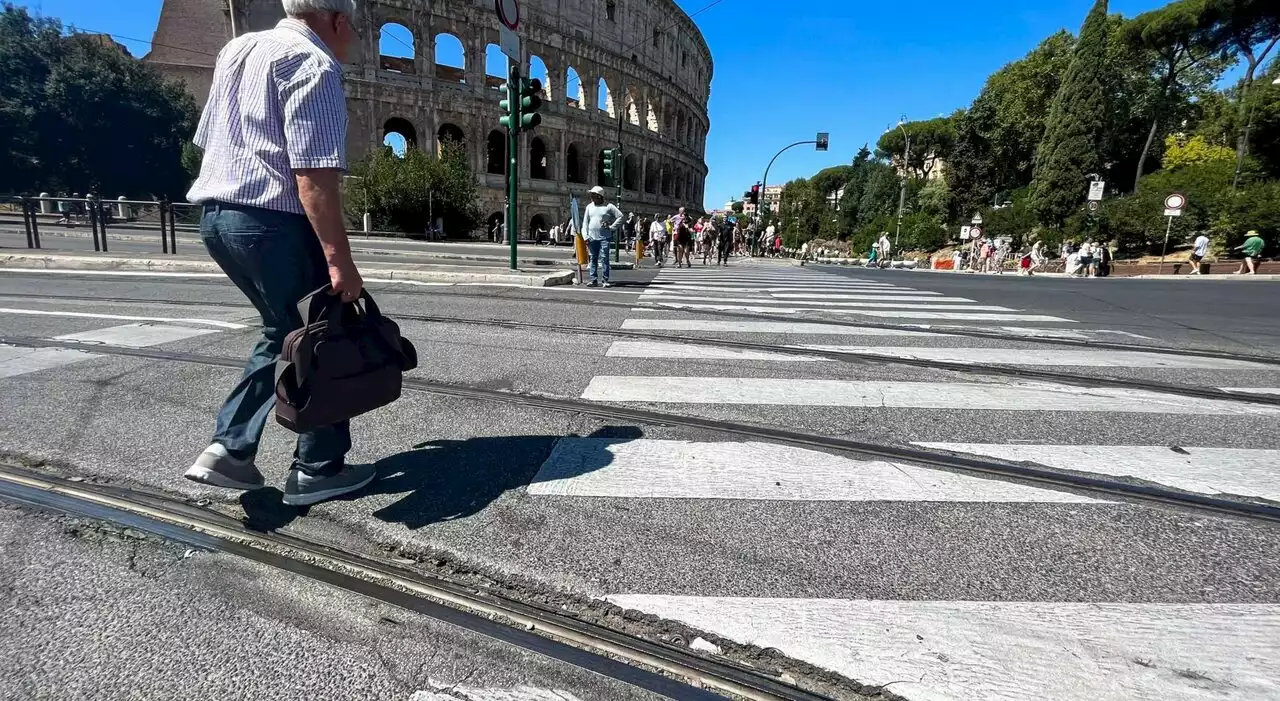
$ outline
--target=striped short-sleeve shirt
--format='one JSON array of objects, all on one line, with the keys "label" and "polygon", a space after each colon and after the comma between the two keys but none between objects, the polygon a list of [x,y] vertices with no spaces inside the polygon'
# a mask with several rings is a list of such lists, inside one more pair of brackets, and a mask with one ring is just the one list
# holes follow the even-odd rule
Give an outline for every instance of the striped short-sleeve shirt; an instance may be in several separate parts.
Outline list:
[{"label": "striped short-sleeve shirt", "polygon": [[200,174],[187,195],[189,201],[199,203],[212,201],[253,206],[304,215],[295,180],[294,169],[329,168],[345,170],[347,118],[341,66],[334,55],[305,23],[294,19],[284,19],[272,30],[246,34],[229,42],[218,55],[208,101],[203,111],[194,141],[204,152]]}]

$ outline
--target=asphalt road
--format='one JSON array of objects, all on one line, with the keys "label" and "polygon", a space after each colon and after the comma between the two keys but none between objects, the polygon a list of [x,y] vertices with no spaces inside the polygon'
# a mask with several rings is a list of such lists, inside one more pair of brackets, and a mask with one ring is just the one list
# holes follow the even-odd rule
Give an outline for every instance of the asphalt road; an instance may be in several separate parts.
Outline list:
[{"label": "asphalt road", "polygon": [[[1280,534],[1274,526],[1100,495],[976,476],[674,425],[604,421],[578,414],[415,392],[355,422],[352,461],[377,462],[381,476],[365,493],[298,512],[282,507],[275,488],[243,496],[184,482],[179,474],[207,442],[213,414],[239,373],[223,368],[110,354],[123,344],[241,359],[254,340],[254,313],[229,283],[206,279],[0,273],[0,337],[68,338],[102,345],[72,352],[0,347],[0,449],[69,473],[209,501],[256,524],[371,549],[432,554],[438,567],[591,617],[599,599],[659,616],[656,631],[677,620],[739,660],[773,647],[802,682],[821,677],[809,664],[910,699],[1280,699]],[[917,445],[1259,503],[1280,503],[1278,405],[1166,394],[1119,383],[1162,383],[1256,391],[1280,388],[1280,365],[1187,352],[1191,349],[1280,357],[1272,323],[1278,302],[1258,283],[1025,279],[881,271],[837,271],[737,259],[727,268],[623,272],[609,290],[375,286],[372,293],[420,349],[419,379],[656,410],[896,446]],[[271,485],[283,483],[291,450],[289,434],[271,424],[257,458]],[[746,350],[696,344],[699,338],[843,349],[877,357],[840,361],[783,348]],[[1048,371],[1088,386],[1011,376],[1015,368]],[[623,337],[571,329],[647,331],[660,338]],[[1160,354],[1117,349],[1115,343],[1160,349]]]}]

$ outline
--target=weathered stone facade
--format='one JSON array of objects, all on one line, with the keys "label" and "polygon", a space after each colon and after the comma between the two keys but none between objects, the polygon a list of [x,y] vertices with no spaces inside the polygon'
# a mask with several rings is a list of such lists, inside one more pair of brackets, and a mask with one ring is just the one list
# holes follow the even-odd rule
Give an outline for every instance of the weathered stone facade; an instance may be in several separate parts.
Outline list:
[{"label": "weathered stone facade", "polygon": [[[568,197],[600,183],[600,151],[621,144],[624,153],[623,210],[667,213],[682,205],[701,211],[706,171],[704,157],[712,58],[696,25],[670,0],[522,0],[523,75],[529,76],[531,61],[546,73],[542,126],[520,136],[521,229],[568,220]],[[412,147],[434,149],[445,134],[464,141],[480,184],[481,207],[491,220],[504,209],[505,135],[498,122],[501,78],[486,75],[485,60],[489,45],[498,43],[499,31],[491,0],[360,0],[356,27],[360,39],[346,70],[350,127],[347,151],[353,160],[379,146],[390,131],[400,133]],[[144,59],[185,82],[200,101],[206,98],[215,54],[230,37],[231,25],[227,0],[165,0],[151,53]],[[233,0],[239,32],[267,29],[283,16],[279,0]],[[412,33],[412,57],[382,56],[379,47],[383,26],[396,23]],[[464,60],[461,68],[436,64],[436,43],[446,33],[460,41]]]}]

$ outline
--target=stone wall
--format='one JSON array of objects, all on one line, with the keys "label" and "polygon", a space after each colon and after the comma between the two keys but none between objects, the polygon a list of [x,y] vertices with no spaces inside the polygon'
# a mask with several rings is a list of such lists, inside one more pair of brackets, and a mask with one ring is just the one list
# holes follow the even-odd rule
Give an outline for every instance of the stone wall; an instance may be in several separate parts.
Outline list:
[{"label": "stone wall", "polygon": [[[522,4],[523,75],[545,76],[542,126],[520,136],[521,229],[566,220],[570,194],[583,198],[586,189],[601,182],[599,166],[600,151],[620,145],[626,155],[622,192],[623,210],[667,213],[682,205],[701,212],[705,177],[705,139],[710,126],[706,110],[713,67],[709,50],[695,24],[670,0],[524,0]],[[345,68],[350,124],[348,155],[355,160],[381,145],[389,132],[400,133],[413,147],[436,150],[442,135],[461,136],[479,180],[481,207],[490,218],[504,209],[505,137],[498,122],[501,77],[485,75],[486,56],[495,51],[499,33],[492,2],[481,0],[385,0],[360,3],[356,22],[359,44]],[[226,0],[165,0],[148,62],[186,82],[199,101],[206,99],[213,57],[231,35]],[[267,29],[283,16],[279,0],[234,0],[239,32]],[[462,67],[436,64],[438,42],[461,42]],[[388,40],[386,57],[379,51],[383,26],[395,23],[407,30],[412,48]]]}]

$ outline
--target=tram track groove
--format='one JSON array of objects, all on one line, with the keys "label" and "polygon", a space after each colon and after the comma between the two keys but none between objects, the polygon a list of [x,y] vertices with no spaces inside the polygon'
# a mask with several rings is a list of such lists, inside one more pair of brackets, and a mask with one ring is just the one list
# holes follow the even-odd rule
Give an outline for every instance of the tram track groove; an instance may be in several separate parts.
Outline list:
[{"label": "tram track groove", "polygon": [[[407,391],[487,402],[494,402],[613,421],[618,420],[657,426],[673,426],[806,448],[838,452],[859,458],[906,462],[927,468],[1013,481],[1037,487],[1072,491],[1128,501],[1156,504],[1274,524],[1280,523],[1280,505],[1188,492],[1152,483],[1138,483],[1056,470],[1035,463],[1002,461],[913,446],[872,443],[829,435],[787,430],[764,425],[730,421],[532,393],[501,390],[428,380],[409,376],[402,383]],[[0,336],[0,344],[32,348],[65,348],[101,354],[215,366],[239,370],[244,365],[241,359],[156,349],[134,348],[40,338]],[[1240,401],[1243,396],[1231,394],[1232,401]]]}]

